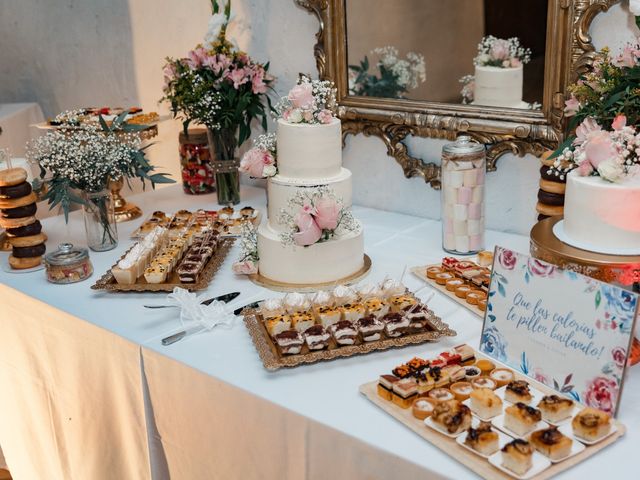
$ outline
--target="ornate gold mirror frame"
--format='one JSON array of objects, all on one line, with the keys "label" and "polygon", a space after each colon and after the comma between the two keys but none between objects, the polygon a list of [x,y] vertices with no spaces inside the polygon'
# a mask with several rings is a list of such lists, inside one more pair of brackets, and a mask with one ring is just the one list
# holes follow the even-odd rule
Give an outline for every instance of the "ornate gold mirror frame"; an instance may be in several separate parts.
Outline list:
[{"label": "ornate gold mirror frame", "polygon": [[547,23],[543,103],[541,110],[533,111],[423,101],[352,96],[348,95],[347,64],[347,42],[345,0],[295,0],[296,4],[314,14],[321,23],[313,49],[320,78],[332,80],[336,85],[344,139],[349,134],[375,135],[383,140],[389,153],[402,167],[406,178],[420,176],[434,188],[440,188],[440,167],[434,163],[427,163],[411,155],[403,141],[408,135],[446,139],[454,139],[459,132],[465,132],[477,140],[487,145],[487,171],[496,171],[497,158],[508,152],[521,156],[530,152],[538,157],[544,150],[556,147],[563,138],[563,112],[566,87],[588,68],[593,60],[595,51],[588,29],[596,15],[608,9],[619,0],[550,0]]}]

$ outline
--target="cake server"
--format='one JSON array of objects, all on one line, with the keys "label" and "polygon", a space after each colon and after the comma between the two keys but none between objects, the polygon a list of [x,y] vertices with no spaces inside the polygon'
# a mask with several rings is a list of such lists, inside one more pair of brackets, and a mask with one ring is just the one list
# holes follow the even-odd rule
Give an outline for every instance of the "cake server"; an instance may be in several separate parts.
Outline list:
[{"label": "cake server", "polygon": [[[227,294],[221,295],[220,296],[205,300],[201,303],[204,305],[210,305],[214,301],[221,301],[227,303],[233,300],[239,296],[241,292],[232,292]],[[144,305],[145,308],[155,309],[162,308],[166,308],[175,307],[178,305]]]}]

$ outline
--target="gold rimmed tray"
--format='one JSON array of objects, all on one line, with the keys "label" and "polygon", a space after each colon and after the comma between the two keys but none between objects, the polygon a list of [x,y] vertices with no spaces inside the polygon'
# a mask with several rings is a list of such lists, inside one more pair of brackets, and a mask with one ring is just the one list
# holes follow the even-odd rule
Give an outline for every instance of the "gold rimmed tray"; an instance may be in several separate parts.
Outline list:
[{"label": "gold rimmed tray", "polygon": [[378,351],[436,341],[443,337],[454,336],[458,334],[453,330],[435,314],[431,313],[430,320],[434,330],[420,333],[409,334],[396,338],[383,337],[380,341],[364,342],[358,337],[356,344],[348,346],[338,346],[331,337],[327,349],[319,351],[309,351],[305,344],[300,354],[290,355],[282,355],[272,340],[265,327],[260,314],[257,309],[248,309],[243,312],[245,325],[248,330],[257,351],[266,369],[271,371],[287,367],[295,367],[306,364],[365,354]]},{"label": "gold rimmed tray", "polygon": [[[145,281],[144,277],[139,278],[135,284],[118,284],[113,276],[110,268],[91,288],[95,290],[102,290],[124,292],[132,291],[139,292],[171,292],[176,287],[180,287],[192,291],[201,290],[207,287],[227,256],[236,239],[234,238],[220,238],[217,249],[211,258],[207,263],[195,283],[184,283],[180,282],[177,272],[172,271],[165,283],[150,284]],[[126,255],[127,251],[118,261],[122,259]],[[113,266],[117,265],[117,261]]]},{"label": "gold rimmed tray", "polygon": [[[456,438],[450,438],[426,426],[423,420],[413,417],[411,408],[403,409],[392,402],[380,397],[377,392],[377,380],[359,386],[359,390],[367,399],[437,448],[468,468],[479,476],[488,480],[506,480],[515,478],[499,470],[491,465],[488,460],[457,444]],[[538,474],[531,477],[531,480],[546,480],[584,461],[618,440],[626,433],[626,426],[612,418],[612,422],[617,427],[617,431],[593,445],[587,445],[583,451],[558,463],[553,464]],[[554,390],[530,378],[518,373],[514,370],[515,378],[525,380],[534,388],[546,395],[557,394]],[[488,358],[476,352],[476,358]]]},{"label": "gold rimmed tray", "polygon": [[430,265],[413,267],[409,271],[432,287],[445,295],[460,305],[464,307],[481,318],[484,318],[485,312],[483,311],[476,305],[469,304],[464,298],[457,297],[454,293],[446,289],[445,286],[437,284],[435,281],[427,277],[426,270],[431,267],[440,267],[440,264],[434,264]]},{"label": "gold rimmed tray", "polygon": [[357,272],[347,277],[335,281],[316,284],[294,284],[279,282],[269,279],[259,274],[249,275],[249,279],[255,284],[271,290],[283,292],[293,292],[308,293],[333,288],[337,285],[350,285],[358,282],[364,278],[370,271],[372,264],[371,258],[365,254],[363,267]]}]

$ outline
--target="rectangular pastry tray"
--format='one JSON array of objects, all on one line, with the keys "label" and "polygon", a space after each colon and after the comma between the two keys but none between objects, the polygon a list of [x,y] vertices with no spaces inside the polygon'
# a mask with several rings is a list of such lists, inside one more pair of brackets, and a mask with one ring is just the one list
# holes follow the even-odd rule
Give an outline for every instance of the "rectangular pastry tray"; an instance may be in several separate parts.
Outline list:
[{"label": "rectangular pastry tray", "polygon": [[[181,283],[175,270],[169,274],[166,282],[154,284],[147,283],[143,277],[138,278],[137,282],[133,284],[118,284],[115,279],[110,268],[91,288],[95,290],[101,290],[125,292],[127,291],[144,292],[172,292],[175,287],[180,287],[192,291],[205,289],[209,284],[216,273],[226,258],[236,239],[220,237],[216,250],[198,277],[195,283]],[[127,250],[118,261],[126,256]],[[118,262],[113,265],[115,267]]]},{"label": "rectangular pastry tray", "polygon": [[[499,470],[491,465],[488,460],[457,444],[456,439],[444,435],[426,426],[423,421],[413,417],[411,408],[403,409],[392,402],[381,398],[377,392],[378,380],[360,385],[359,390],[367,399],[437,448],[468,468],[479,476],[488,480],[502,479],[506,480],[515,478]],[[626,426],[612,418],[611,422],[616,425],[617,431],[593,445],[587,445],[584,451],[558,463],[553,464],[535,476],[531,477],[531,480],[546,480],[584,461],[616,441],[626,433]],[[510,368],[514,373],[516,379],[524,379],[534,388],[546,394],[558,394],[554,390]],[[475,351],[476,359],[487,358]],[[495,360],[491,359],[497,366],[501,366]]]},{"label": "rectangular pastry tray", "polygon": [[436,341],[443,337],[454,336],[458,334],[438,317],[432,313],[429,321],[435,329],[430,331],[404,335],[396,338],[384,338],[377,341],[365,342],[358,338],[355,345],[338,346],[332,337],[326,349],[317,351],[309,351],[305,343],[300,354],[282,355],[268,333],[261,316],[257,309],[248,309],[243,312],[245,325],[248,330],[257,351],[266,369],[272,371],[287,367],[296,367],[301,365],[340,358],[366,354],[372,352]]},{"label": "rectangular pastry tray", "polygon": [[475,305],[470,304],[462,298],[458,297],[452,292],[448,290],[442,285],[437,284],[435,281],[427,277],[426,272],[427,268],[434,267],[440,267],[440,264],[433,264],[431,265],[411,267],[410,272],[428,284],[454,301],[467,309],[481,318],[484,318],[485,312],[481,310]]}]

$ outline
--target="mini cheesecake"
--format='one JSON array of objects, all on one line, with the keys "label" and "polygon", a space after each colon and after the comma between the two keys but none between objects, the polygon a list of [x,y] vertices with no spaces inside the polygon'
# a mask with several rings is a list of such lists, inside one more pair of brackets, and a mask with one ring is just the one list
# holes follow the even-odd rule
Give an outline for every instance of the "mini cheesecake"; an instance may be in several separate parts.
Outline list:
[{"label": "mini cheesecake", "polygon": [[417,396],[418,391],[416,382],[414,378],[410,377],[399,380],[393,386],[393,395],[392,402],[404,409],[411,407],[414,400]]},{"label": "mini cheesecake", "polygon": [[541,411],[544,420],[553,423],[557,423],[571,416],[574,406],[573,400],[555,395],[547,395],[542,398],[536,407]]},{"label": "mini cheesecake", "polygon": [[419,420],[423,420],[431,415],[437,403],[436,401],[432,399],[427,397],[422,397],[420,396],[413,400],[412,412],[413,416]]},{"label": "mini cheesecake", "polygon": [[307,329],[315,324],[314,316],[309,312],[304,311],[302,312],[295,312],[290,315],[291,323],[292,328],[296,330],[301,333],[305,332]]},{"label": "mini cheesecake", "polygon": [[355,344],[357,336],[357,331],[352,322],[344,320],[332,325],[331,329],[334,339],[338,345],[351,345]]},{"label": "mini cheesecake", "polygon": [[471,404],[471,409],[480,417],[484,419],[488,419],[496,416],[502,413],[503,401],[490,389],[483,388],[481,389],[474,389],[470,394]]},{"label": "mini cheesecake", "polygon": [[527,440],[515,439],[503,447],[502,452],[502,466],[518,475],[523,475],[532,468],[533,462],[533,448]]},{"label": "mini cheesecake", "polygon": [[496,382],[498,387],[502,387],[515,379],[514,374],[511,370],[503,368],[496,368],[491,371],[489,377]]},{"label": "mini cheesecake", "polygon": [[453,279],[454,279],[454,275],[451,273],[445,272],[441,272],[443,273],[436,274],[434,279],[437,284],[440,285],[444,286],[449,281]]},{"label": "mini cheesecake", "polygon": [[505,389],[505,400],[511,403],[516,403],[520,402],[528,404],[532,401],[532,396],[528,382],[521,380],[515,380],[508,383]]},{"label": "mini cheesecake", "polygon": [[381,318],[389,312],[389,305],[384,301],[378,298],[369,298],[363,303],[366,309],[367,315],[372,315],[379,319]]},{"label": "mini cheesecake", "polygon": [[492,379],[488,377],[482,376],[479,377],[474,379],[471,382],[474,388],[487,388],[493,390],[497,389],[497,383]]},{"label": "mini cheesecake", "polygon": [[552,460],[557,461],[565,458],[570,455],[573,442],[570,438],[562,434],[557,427],[553,426],[545,429],[536,431],[531,434],[529,441],[534,448],[541,453]]},{"label": "mini cheesecake", "polygon": [[391,401],[393,394],[393,385],[401,379],[393,375],[381,375],[378,382],[377,389],[378,395],[386,400]]},{"label": "mini cheesecake", "polygon": [[438,402],[443,402],[452,400],[456,400],[454,394],[449,390],[445,388],[434,388],[427,393],[427,397],[432,399]]},{"label": "mini cheesecake", "polygon": [[365,306],[362,304],[353,304],[349,303],[342,306],[341,308],[343,319],[352,322],[356,322],[361,318],[365,316],[366,312]]},{"label": "mini cheesecake", "polygon": [[592,442],[596,441],[605,436],[611,431],[611,419],[608,414],[599,410],[588,407],[585,408],[572,419],[572,427],[574,435],[587,441]]},{"label": "mini cheesecake", "polygon": [[281,351],[285,355],[296,354],[300,354],[304,342],[303,338],[297,330],[288,330],[275,335],[274,339]]},{"label": "mini cheesecake", "polygon": [[356,326],[362,337],[363,341],[367,342],[380,340],[382,336],[382,332],[384,331],[384,324],[373,315],[367,315],[357,321]]},{"label": "mini cheesecake", "polygon": [[495,453],[499,450],[499,437],[497,432],[493,431],[490,422],[482,422],[475,428],[471,427],[467,430],[467,434],[464,443],[475,451],[487,457]]},{"label": "mini cheesecake", "polygon": [[468,429],[471,425],[472,418],[470,409],[465,405],[454,399],[437,403],[431,415],[432,422],[452,435],[456,435]]},{"label": "mini cheesecake", "polygon": [[471,286],[467,285],[462,285],[456,289],[454,293],[456,297],[465,299],[466,297],[473,289]]},{"label": "mini cheesecake", "polygon": [[397,313],[389,313],[382,318],[382,320],[385,325],[385,331],[388,337],[392,338],[399,337],[404,334],[407,330],[409,326],[410,322],[403,314]]},{"label": "mini cheesecake", "polygon": [[506,408],[504,416],[504,426],[518,436],[524,436],[534,430],[542,418],[540,410],[520,402],[519,402]]},{"label": "mini cheesecake", "polygon": [[389,301],[392,311],[399,312],[403,311],[406,307],[416,305],[417,301],[413,296],[407,295],[398,295],[391,297]]},{"label": "mini cheesecake", "polygon": [[326,328],[336,323],[341,320],[342,316],[342,312],[338,307],[328,306],[316,307],[316,314],[319,319],[321,324]]},{"label": "mini cheesecake", "polygon": [[450,387],[450,391],[452,392],[456,399],[462,401],[467,399],[474,390],[472,386],[469,382],[460,381],[453,383]]},{"label": "mini cheesecake", "polygon": [[275,337],[276,335],[285,331],[291,329],[291,321],[289,315],[276,315],[278,316],[270,317],[265,319],[265,326],[268,332],[271,337]]}]

